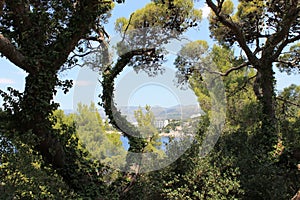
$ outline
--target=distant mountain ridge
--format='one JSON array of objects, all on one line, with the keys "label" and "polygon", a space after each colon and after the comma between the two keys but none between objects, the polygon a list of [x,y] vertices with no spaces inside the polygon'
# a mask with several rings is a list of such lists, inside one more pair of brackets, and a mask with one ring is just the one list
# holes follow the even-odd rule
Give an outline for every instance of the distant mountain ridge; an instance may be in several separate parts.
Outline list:
[{"label": "distant mountain ridge", "polygon": [[[187,119],[200,114],[203,114],[203,112],[199,106],[195,104],[193,105],[179,105],[168,107],[155,106],[151,107],[151,111],[152,111],[154,115],[156,120],[173,119]],[[134,111],[138,110],[140,106],[118,106],[118,110],[122,113],[122,115],[126,116],[127,120],[131,122],[135,122]],[[106,119],[107,117],[103,108],[100,108],[98,111],[100,115],[103,119]],[[65,109],[64,111],[66,115],[67,114],[75,113],[76,111],[69,109]],[[140,108],[145,109],[145,106]]]},{"label": "distant mountain ridge", "polygon": [[[202,112],[201,108],[197,105],[177,105],[175,106],[169,107],[165,107],[157,106],[151,107],[151,111],[152,111],[154,115],[156,120],[173,119],[187,119],[194,115],[201,114],[202,114]],[[133,122],[135,121],[134,112],[136,110],[140,108],[137,106],[120,106],[119,109],[123,115],[126,115],[128,121]]]}]

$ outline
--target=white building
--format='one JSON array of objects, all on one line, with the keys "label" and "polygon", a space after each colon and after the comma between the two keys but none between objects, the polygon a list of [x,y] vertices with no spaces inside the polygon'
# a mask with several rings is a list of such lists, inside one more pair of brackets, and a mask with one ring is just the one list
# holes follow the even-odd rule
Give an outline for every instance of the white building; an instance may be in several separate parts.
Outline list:
[{"label": "white building", "polygon": [[161,129],[165,127],[169,124],[169,121],[167,120],[156,120],[154,123],[154,125],[156,128]]}]

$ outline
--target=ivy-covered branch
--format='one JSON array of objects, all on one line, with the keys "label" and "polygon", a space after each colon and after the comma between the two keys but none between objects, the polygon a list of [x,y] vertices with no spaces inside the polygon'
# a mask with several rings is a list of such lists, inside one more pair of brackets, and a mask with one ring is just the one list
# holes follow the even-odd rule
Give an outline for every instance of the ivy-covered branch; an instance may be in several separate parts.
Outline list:
[{"label": "ivy-covered branch", "polygon": [[152,48],[150,49],[141,49],[130,51],[120,56],[120,57],[114,67],[107,67],[103,74],[103,81],[102,85],[103,89],[103,93],[101,97],[103,102],[102,106],[104,107],[106,114],[107,114],[111,124],[120,131],[129,139],[130,146],[129,151],[136,152],[141,152],[146,145],[146,141],[139,138],[140,133],[134,126],[127,121],[125,117],[123,117],[116,107],[113,98],[114,82],[117,77],[123,70],[134,56],[143,55],[150,55],[154,53],[156,49]]}]

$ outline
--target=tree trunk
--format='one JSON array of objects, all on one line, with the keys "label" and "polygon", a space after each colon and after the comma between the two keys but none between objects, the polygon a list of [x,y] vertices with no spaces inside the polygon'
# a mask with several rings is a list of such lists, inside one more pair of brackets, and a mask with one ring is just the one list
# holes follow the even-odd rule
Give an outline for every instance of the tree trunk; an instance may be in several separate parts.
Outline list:
[{"label": "tree trunk", "polygon": [[53,98],[53,94],[57,81],[56,72],[51,72],[50,70],[44,71],[33,74],[29,74],[26,78],[26,82],[24,94],[23,98],[20,103],[21,112],[19,116],[15,116],[20,119],[20,131],[25,132],[32,131],[33,134],[37,136],[37,141],[35,141],[36,147],[40,152],[45,160],[50,163],[56,168],[60,168],[64,166],[65,162],[65,155],[64,151],[60,142],[52,136],[52,124],[49,118],[52,112],[56,108],[50,103]]},{"label": "tree trunk", "polygon": [[263,67],[259,68],[258,71],[260,75],[260,80],[261,96],[258,97],[261,103],[262,107],[262,132],[263,136],[262,140],[265,145],[271,147],[277,139],[277,125],[275,111],[275,94],[274,87],[275,83],[274,72],[272,68],[272,63],[268,63],[263,65]]},{"label": "tree trunk", "polygon": [[16,124],[19,124],[18,131],[21,134],[28,132],[37,138],[34,141],[30,142],[28,136],[23,137],[24,143],[30,143],[42,156],[46,164],[52,165],[57,172],[73,190],[84,198],[97,199],[105,195],[107,189],[102,179],[97,170],[101,171],[104,168],[86,157],[86,153],[82,149],[78,148],[78,139],[74,136],[76,133],[75,129],[71,127],[63,135],[57,130],[53,129],[53,123],[49,118],[52,114],[53,110],[55,110],[56,106],[52,104],[53,97],[55,93],[55,88],[58,82],[57,73],[55,70],[48,70],[44,69],[34,74],[29,74],[26,78],[26,82],[24,95],[20,102],[20,112],[15,114]]}]

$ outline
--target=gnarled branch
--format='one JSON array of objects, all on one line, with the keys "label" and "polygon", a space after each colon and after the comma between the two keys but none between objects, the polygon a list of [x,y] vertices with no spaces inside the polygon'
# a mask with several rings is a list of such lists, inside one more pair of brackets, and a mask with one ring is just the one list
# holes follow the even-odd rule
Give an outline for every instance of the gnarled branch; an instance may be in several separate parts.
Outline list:
[{"label": "gnarled branch", "polygon": [[2,54],[4,56],[17,66],[29,73],[33,73],[34,71],[30,66],[26,64],[26,57],[16,49],[16,47],[11,43],[9,39],[8,39],[2,34],[0,34],[0,51]]},{"label": "gnarled branch", "polygon": [[210,73],[217,74],[221,76],[228,76],[232,71],[236,71],[237,70],[242,69],[242,68],[247,66],[251,64],[248,62],[244,62],[246,63],[242,63],[242,64],[235,67],[233,67],[229,69],[225,72],[224,73],[215,71],[211,71]]},{"label": "gnarled branch", "polygon": [[280,97],[276,97],[276,99],[288,104],[293,105],[297,107],[300,107],[300,104],[290,101],[286,99]]}]

